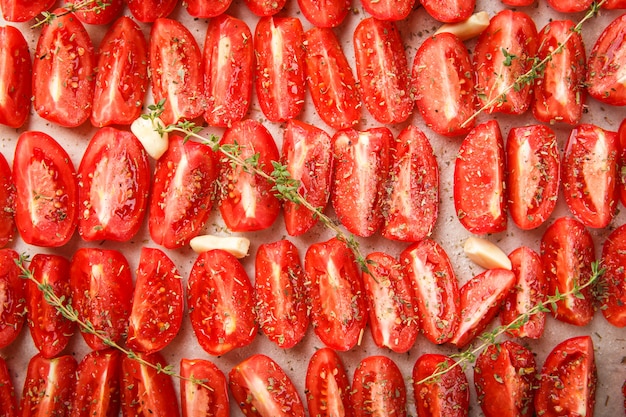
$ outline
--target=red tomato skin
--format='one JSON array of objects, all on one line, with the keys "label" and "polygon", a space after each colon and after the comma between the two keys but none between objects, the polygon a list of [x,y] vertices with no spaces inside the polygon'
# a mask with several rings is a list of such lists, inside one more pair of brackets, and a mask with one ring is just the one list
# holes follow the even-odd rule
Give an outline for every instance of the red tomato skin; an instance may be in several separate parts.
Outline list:
[{"label": "red tomato skin", "polygon": [[79,205],[84,211],[78,215],[78,232],[85,241],[108,240],[124,242],[130,240],[137,232],[142,224],[147,209],[150,180],[150,167],[147,155],[139,140],[130,132],[118,130],[110,127],[106,127],[97,131],[89,143],[79,167],[77,176]]},{"label": "red tomato skin", "polygon": [[33,74],[32,87],[34,108],[40,117],[64,127],[77,127],[89,119],[92,109],[95,80],[95,71],[96,61],[94,47],[87,31],[75,15],[71,13],[63,15],[66,9],[57,9],[53,13],[57,15],[53,24],[45,25],[38,40],[33,65]]},{"label": "red tomato skin", "polygon": [[0,60],[3,64],[0,75],[3,80],[3,91],[0,91],[0,124],[19,129],[26,121],[30,111],[32,91],[32,64],[28,44],[20,31],[12,26],[2,26],[0,30]]},{"label": "red tomato skin", "polygon": [[401,371],[393,360],[385,356],[371,356],[362,360],[357,367],[354,374],[351,395],[355,417],[364,417],[374,415],[391,415],[401,417],[406,417],[407,413],[406,406],[406,388]]},{"label": "red tomato skin", "polygon": [[559,12],[564,13],[572,13],[581,12],[586,10],[592,5],[592,0],[548,0],[547,2],[550,7]]},{"label": "red tomato skin", "polygon": [[618,130],[619,149],[618,172],[619,172],[618,179],[619,179],[618,186],[618,191],[619,199],[623,206],[626,206],[626,169],[623,167],[626,167],[626,118],[621,123]]},{"label": "red tomato skin", "polygon": [[23,326],[26,313],[26,281],[20,278],[20,270],[15,262],[19,259],[19,255],[13,249],[0,249],[0,291],[0,296],[3,300],[3,308],[0,314],[0,348],[3,348],[11,344],[18,336]]},{"label": "red tomato skin", "polygon": [[616,327],[626,327],[626,273],[625,269],[626,263],[626,225],[621,225],[612,232],[607,238],[604,243],[602,253],[602,266],[605,270],[604,274],[600,277],[601,284],[600,286],[604,291],[600,298],[601,310],[603,315],[609,323]]},{"label": "red tomato skin", "polygon": [[351,6],[351,0],[298,0],[298,3],[300,10],[307,20],[316,27],[323,28],[330,28],[339,26],[343,22],[349,11]]},{"label": "red tomato skin", "polygon": [[549,417],[568,415],[582,415],[593,416],[595,401],[595,393],[597,381],[597,374],[594,356],[593,342],[590,336],[581,336],[568,339],[557,345],[550,353],[544,363],[541,373],[539,385],[534,400],[535,410],[538,415]]},{"label": "red tomato skin", "polygon": [[72,393],[75,385],[77,362],[72,356],[68,355],[50,359],[45,358],[41,354],[37,354],[29,360],[20,406],[20,417],[39,416],[64,416],[70,406]]},{"label": "red tomato skin", "polygon": [[350,232],[358,236],[365,237],[372,236],[382,225],[384,220],[382,210],[386,182],[390,164],[390,145],[393,140],[393,135],[387,127],[377,127],[362,131],[347,129],[336,132],[332,139],[333,145],[333,175],[331,189],[331,202],[340,223]]},{"label": "red tomato skin", "polygon": [[209,18],[218,17],[227,11],[233,0],[187,0],[186,3],[187,11],[192,17]]},{"label": "red tomato skin", "polygon": [[546,123],[562,122],[573,125],[578,123],[582,116],[586,95],[584,86],[586,70],[586,53],[581,34],[571,31],[575,25],[571,20],[555,21],[546,25],[539,33],[537,59],[543,60],[560,45],[563,45],[561,52],[554,54],[547,64],[541,77],[535,80],[532,108],[534,117],[539,121]]},{"label": "red tomato skin", "polygon": [[442,0],[420,0],[422,5],[429,15],[440,22],[449,23],[460,22],[468,19],[474,11],[476,4],[475,0],[462,1]]},{"label": "red tomato skin", "polygon": [[255,270],[256,318],[263,333],[280,348],[287,349],[292,347],[299,343],[306,334],[309,322],[307,293],[305,285],[306,278],[300,260],[298,249],[294,244],[287,240],[279,241],[260,245],[257,251],[255,263]]},{"label": "red tomato skin", "polygon": [[[110,23],[118,17],[119,17],[123,10],[126,2],[123,0],[106,0],[101,2],[102,6],[99,4],[92,4],[91,7],[87,7],[76,12],[76,16],[84,23],[94,25],[105,25]],[[100,7],[96,9],[99,5]]]},{"label": "red tomato skin", "polygon": [[229,373],[229,387],[235,400],[244,414],[250,416],[295,417],[305,417],[304,407],[296,389],[290,379],[280,366],[270,358],[261,354],[255,354],[237,365]]},{"label": "red tomato skin", "polygon": [[16,417],[18,414],[17,398],[13,383],[5,359],[0,358],[0,416],[5,417]]},{"label": "red tomato skin", "polygon": [[354,31],[353,37],[356,67],[362,99],[370,114],[379,122],[385,124],[394,124],[403,122],[408,118],[413,108],[414,102],[410,92],[411,88],[409,71],[403,43],[397,25],[392,21],[379,20],[372,17],[362,19]]},{"label": "red tomato skin", "polygon": [[[151,239],[156,243],[170,249],[186,246],[191,239],[199,234],[207,221],[211,211],[215,194],[214,185],[219,172],[217,155],[206,145],[197,142],[187,141],[178,136],[170,136],[168,151],[157,161],[153,181],[148,222]],[[177,178],[184,179],[177,182]]]},{"label": "red tomato skin", "polygon": [[76,383],[68,416],[73,417],[97,416],[108,417],[119,417],[120,405],[120,378],[122,359],[122,353],[114,349],[108,349],[100,351],[93,351],[87,354],[78,365],[76,373]]},{"label": "red tomato skin", "polygon": [[305,32],[306,70],[306,79],[314,106],[319,116],[326,124],[335,129],[344,129],[356,125],[361,117],[361,100],[360,95],[353,72],[334,32],[328,28],[313,28]]},{"label": "red tomato skin", "polygon": [[507,223],[506,204],[507,199],[505,183],[505,162],[504,145],[498,122],[492,119],[475,127],[466,137],[462,143],[456,160],[454,174],[454,204],[458,219],[465,228],[472,233],[477,234],[497,233],[506,230]]},{"label": "red tomato skin", "polygon": [[5,20],[11,22],[26,22],[37,16],[44,11],[48,10],[56,3],[55,0],[0,0],[0,9],[2,10],[2,14]]},{"label": "red tomato skin", "polygon": [[[414,366],[412,375],[415,401],[418,417],[467,417],[469,413],[469,403],[470,391],[468,382],[464,372],[460,366],[456,366],[454,360],[446,356],[438,354],[424,354],[418,358]],[[455,366],[441,376],[426,382],[420,382],[439,370],[439,366],[443,363],[448,368]]]},{"label": "red tomato skin", "polygon": [[531,125],[523,127],[512,128],[509,132],[506,144],[507,187],[508,193],[508,210],[512,219],[518,228],[525,230],[535,229],[544,223],[550,216],[555,208],[558,197],[560,181],[561,162],[556,135],[550,127],[542,125]]},{"label": "red tomato skin", "polygon": [[1,152],[0,155],[0,248],[4,247],[13,242],[15,238],[16,230],[15,220],[16,204],[16,189],[10,166]]},{"label": "red tomato skin", "polygon": [[391,161],[386,190],[386,197],[383,202],[382,210],[384,221],[382,226],[381,233],[387,239],[410,242],[416,242],[431,235],[438,217],[439,205],[439,170],[435,154],[427,137],[416,126],[410,125],[405,128],[391,146]]},{"label": "red tomato skin", "polygon": [[202,380],[204,384],[210,386],[210,390],[202,386],[193,383],[185,379],[180,379],[180,386],[182,417],[204,416],[221,417],[229,417],[230,413],[228,391],[226,378],[222,371],[214,364],[207,360],[182,358],[180,364],[180,371],[182,378],[194,378],[197,380]]},{"label": "red tomato skin", "polygon": [[[228,229],[234,232],[255,231],[266,229],[274,223],[280,212],[280,203],[273,190],[273,183],[257,175],[244,172],[241,167],[232,168],[230,161],[222,160],[220,173],[221,181],[225,186],[219,204],[220,213]],[[220,146],[237,144],[240,148],[240,157],[244,159],[259,154],[258,168],[262,170],[269,175],[273,170],[272,161],[279,161],[279,153],[278,148],[271,134],[261,123],[251,119],[247,119],[235,123],[224,134],[220,142]]]},{"label": "red tomato skin", "polygon": [[618,163],[619,141],[617,134],[589,124],[581,124],[571,131],[566,147],[563,159],[562,178],[565,200],[572,214],[586,226],[593,228],[605,228],[610,224],[616,212],[618,196]]},{"label": "red tomato skin", "polygon": [[172,13],[178,3],[178,0],[127,0],[129,10],[135,18],[141,22],[149,23],[155,22],[157,19],[166,17]]},{"label": "red tomato skin", "polygon": [[533,4],[535,0],[501,0],[502,3],[511,6],[529,6]]},{"label": "red tomato skin", "polygon": [[320,339],[327,347],[341,351],[347,351],[356,346],[366,325],[367,319],[367,307],[364,297],[359,269],[350,250],[345,243],[335,237],[325,242],[313,243],[308,249],[305,255],[305,271],[310,282],[311,320],[315,332]]},{"label": "red tomato skin", "polygon": [[222,250],[212,250],[199,255],[192,268],[188,282],[187,301],[190,310],[189,314],[194,332],[202,348],[208,353],[215,356],[222,355],[234,349],[249,345],[253,340],[258,330],[255,320],[254,307],[254,289],[243,267],[237,259],[229,253]]},{"label": "red tomato skin", "polygon": [[603,3],[601,7],[607,9],[625,9],[626,7],[626,1],[622,0],[608,0],[604,3]]},{"label": "red tomato skin", "polygon": [[375,18],[384,21],[399,21],[407,18],[413,9],[417,0],[388,0],[384,1],[370,0],[364,0],[360,3],[366,11]]},{"label": "red tomato skin", "polygon": [[474,125],[474,119],[470,119],[474,112],[477,102],[474,86],[475,85],[473,65],[466,47],[458,37],[450,33],[441,33],[427,38],[418,49],[412,66],[412,90],[414,94],[416,106],[428,127],[439,134],[451,137],[467,134]]},{"label": "red tomato skin", "polygon": [[574,287],[574,281],[578,281],[579,286],[585,285],[591,275],[591,263],[595,260],[594,243],[590,234],[581,222],[569,217],[561,217],[548,227],[541,240],[541,254],[543,267],[548,287],[547,295],[553,295],[558,291],[562,295],[569,293],[564,300],[556,303],[557,309],[551,313],[560,321],[578,326],[584,326],[590,322],[594,313],[592,303],[593,295],[590,287],[584,288],[580,291],[584,298],[579,298],[572,294]]},{"label": "red tomato skin", "polygon": [[[72,305],[82,321],[90,321],[96,330],[102,332],[110,339],[119,343],[126,332],[132,303],[133,284],[129,265],[123,254],[117,251],[83,247],[77,250],[71,260],[70,273],[70,285],[72,289]],[[89,347],[93,350],[102,350],[109,347],[101,339],[94,335],[82,332],[82,336]]]},{"label": "red tomato skin", "polygon": [[587,82],[587,90],[590,96],[604,103],[618,106],[622,106],[626,105],[626,87],[620,79],[619,71],[626,63],[621,62],[624,55],[623,49],[625,44],[622,40],[626,34],[626,14],[622,14],[609,24],[600,35],[596,41],[591,52],[588,63]]},{"label": "red tomato skin", "polygon": [[21,173],[15,178],[16,192],[16,207],[15,222],[21,237],[25,243],[38,246],[51,247],[63,246],[72,238],[77,222],[77,202],[78,196],[75,168],[69,156],[59,143],[43,132],[26,131],[20,135],[16,145],[12,171]]},{"label": "red tomato skin", "polygon": [[[293,119],[288,121],[284,133],[281,158],[292,178],[301,182],[297,192],[312,205],[323,212],[328,203],[331,185],[333,160],[331,145],[331,137],[324,131],[312,125]],[[299,236],[310,230],[318,221],[317,216],[307,208],[287,200],[283,202],[285,227],[289,236]]]},{"label": "red tomato skin", "polygon": [[143,247],[141,253],[136,274],[136,279],[126,345],[131,349],[148,354],[162,350],[175,338],[181,328],[184,309],[184,298],[182,278],[175,265],[167,255],[159,249]]},{"label": "red tomato skin", "polygon": [[354,413],[350,399],[351,386],[347,374],[341,359],[336,352],[332,349],[325,347],[315,351],[310,360],[308,365],[305,382],[305,390],[308,409],[310,416],[336,416],[353,417]]},{"label": "red tomato skin", "polygon": [[281,11],[284,7],[286,3],[286,0],[245,0],[246,7],[256,15],[260,17],[265,17],[274,15]]},{"label": "red tomato skin", "polygon": [[[243,119],[249,109],[252,93],[252,86],[254,62],[254,52],[251,32],[245,21],[223,14],[209,21],[203,50],[204,83],[206,106],[203,117],[210,126],[229,127],[236,121]],[[229,59],[223,60],[226,55]]]},{"label": "red tomato skin", "polygon": [[[488,113],[499,112],[510,114],[522,114],[530,107],[532,96],[530,84],[524,86],[518,90],[512,89],[505,94],[505,100],[498,99],[512,83],[531,68],[533,60],[537,52],[537,30],[532,19],[523,12],[507,10],[503,10],[492,18],[488,27],[481,34],[477,42],[474,52],[474,66],[476,73],[476,87],[480,106],[492,103],[488,109]],[[505,57],[504,50],[510,55]]]},{"label": "red tomato skin", "polygon": [[100,44],[99,49],[92,111],[90,120],[93,126],[100,127],[114,124],[129,125],[140,116],[149,81],[148,76],[148,46],[145,38],[139,26],[129,17],[122,16],[109,28]]},{"label": "red tomato skin", "polygon": [[533,398],[536,386],[535,378],[537,371],[536,363],[532,352],[519,344],[507,340],[498,345],[490,344],[479,356],[474,367],[474,382],[479,403],[483,412],[486,417],[530,417],[534,416]]}]

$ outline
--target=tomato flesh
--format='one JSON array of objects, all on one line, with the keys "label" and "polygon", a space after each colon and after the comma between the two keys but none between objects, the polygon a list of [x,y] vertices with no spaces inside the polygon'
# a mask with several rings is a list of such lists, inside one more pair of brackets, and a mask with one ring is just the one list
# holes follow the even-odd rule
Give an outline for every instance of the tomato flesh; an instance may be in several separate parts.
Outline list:
[{"label": "tomato flesh", "polygon": [[0,281],[0,300],[2,300],[0,312],[0,348],[3,348],[11,344],[18,336],[23,326],[27,307],[26,302],[26,282],[20,278],[20,270],[15,262],[20,257],[13,249],[0,249]]},{"label": "tomato flesh", "polygon": [[19,30],[11,26],[2,26],[0,30],[0,72],[0,113],[0,124],[16,128],[21,127],[26,121],[29,115],[31,104],[32,78],[32,63],[27,42]]}]

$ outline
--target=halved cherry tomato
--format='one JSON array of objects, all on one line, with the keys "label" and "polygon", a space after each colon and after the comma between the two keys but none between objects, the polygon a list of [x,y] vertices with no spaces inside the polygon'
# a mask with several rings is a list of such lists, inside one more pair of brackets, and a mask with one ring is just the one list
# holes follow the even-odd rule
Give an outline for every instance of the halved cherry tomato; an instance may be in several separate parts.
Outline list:
[{"label": "halved cherry tomato", "polygon": [[187,0],[184,4],[187,8],[187,12],[192,16],[202,18],[211,18],[220,16],[227,11],[233,0]]},{"label": "halved cherry tomato", "polygon": [[[62,316],[58,310],[47,302],[45,297],[34,281],[28,279],[26,288],[27,300],[27,321],[34,344],[45,358],[53,358],[62,352],[68,344],[74,332],[74,323]],[[36,254],[32,259],[29,268],[32,275],[40,284],[49,287],[58,298],[67,300],[71,299],[70,276],[70,261],[60,255],[48,254]]]},{"label": "halved cherry tomato", "polygon": [[280,347],[286,349],[295,346],[305,335],[309,324],[307,294],[305,283],[306,279],[301,263],[297,247],[288,240],[279,241],[260,245],[256,254],[255,269],[256,318],[262,331],[269,339]]},{"label": "halved cherry tomato", "polygon": [[401,267],[412,282],[417,308],[419,312],[420,326],[426,338],[433,343],[440,344],[448,342],[454,335],[459,325],[460,319],[460,293],[457,279],[448,256],[443,248],[431,239],[425,239],[411,245],[401,253],[400,258]]},{"label": "halved cherry tomato", "polygon": [[245,22],[225,14],[223,14],[209,21],[203,50],[204,83],[206,106],[204,118],[210,126],[230,127],[233,122],[243,119],[248,111],[251,102],[253,73],[254,53],[251,31]]},{"label": "halved cherry tomato", "polygon": [[77,11],[76,15],[82,22],[93,25],[102,25],[109,24],[121,14],[126,2],[125,0],[100,0],[84,8]]},{"label": "halved cherry tomato", "polygon": [[421,4],[430,16],[441,22],[450,23],[463,21],[468,19],[473,12],[476,5],[476,0],[420,0]]},{"label": "halved cherry tomato", "polygon": [[12,380],[6,363],[4,359],[0,356],[0,415],[4,417],[16,417],[18,414],[17,398]]},{"label": "halved cherry tomato", "polygon": [[474,277],[460,288],[460,323],[451,343],[461,348],[470,343],[477,335],[481,333],[499,312],[506,298],[516,283],[516,277],[513,272],[503,269],[490,269]]},{"label": "halved cherry tomato", "polygon": [[297,417],[304,417],[304,407],[296,389],[290,379],[280,366],[270,358],[261,354],[255,354],[234,367],[229,374],[229,384],[232,394],[243,413],[248,416]]},{"label": "halved cherry tomato", "polygon": [[[71,261],[70,274],[70,283],[72,290],[72,304],[82,322],[89,321],[97,332],[102,333],[108,338],[115,342],[120,342],[125,334],[131,309],[133,285],[130,268],[123,254],[117,251],[83,247],[76,251]],[[82,332],[82,336],[90,348],[94,350],[103,350],[109,346],[94,334]]]},{"label": "halved cherry tomato", "polygon": [[312,324],[316,334],[325,345],[336,350],[347,351],[354,347],[359,341],[367,321],[367,308],[362,288],[362,284],[359,270],[352,253],[346,244],[335,237],[325,242],[316,243],[309,246],[305,256],[305,270],[310,281],[311,315]]},{"label": "halved cherry tomato", "polygon": [[572,130],[567,143],[563,161],[563,169],[562,178],[565,200],[572,214],[584,224],[589,227],[596,228],[603,228],[609,225],[615,214],[618,196],[618,163],[619,141],[617,134],[589,124],[582,124]]},{"label": "halved cherry tomato", "polygon": [[428,126],[437,133],[447,136],[455,136],[468,133],[474,125],[474,119],[469,120],[475,110],[476,102],[476,96],[474,88],[474,73],[472,63],[466,47],[458,37],[450,33],[440,33],[426,39],[416,53],[412,69],[412,83],[416,106]]},{"label": "halved cherry tomato", "polygon": [[254,290],[245,270],[238,260],[231,254],[222,250],[212,250],[199,255],[193,266],[189,277],[187,299],[189,314],[194,332],[202,348],[210,354],[216,356],[224,354],[234,349],[248,345],[252,342],[258,330],[254,313]]},{"label": "halved cherry tomato", "polygon": [[123,16],[114,23],[106,33],[99,47],[99,55],[95,85],[91,122],[94,126],[99,127],[114,124],[129,125],[140,116],[148,85],[148,47],[144,36],[139,27],[131,18]]},{"label": "halved cherry tomato", "polygon": [[141,253],[137,270],[135,288],[128,328],[127,345],[132,349],[149,354],[161,350],[174,339],[181,327],[184,309],[184,299],[182,278],[170,258],[159,249],[143,247]]},{"label": "halved cherry tomato", "polygon": [[304,33],[300,20],[296,17],[277,17],[267,16],[260,19],[257,24],[254,36],[254,47],[256,59],[255,82],[257,96],[261,109],[268,120],[275,122],[282,122],[297,117],[304,107],[305,89],[305,62],[303,45]]},{"label": "halved cherry tomato", "polygon": [[0,31],[0,60],[1,64],[0,69],[0,110],[0,124],[15,128],[22,127],[28,118],[31,104],[32,78],[32,63],[27,42],[19,30],[11,26],[1,26]]},{"label": "halved cherry tomato", "polygon": [[546,359],[542,369],[539,385],[534,402],[536,414],[545,417],[553,417],[567,415],[579,415],[592,416],[594,411],[596,385],[597,381],[597,375],[594,357],[593,340],[588,336],[572,337],[562,342],[553,349]]},{"label": "halved cherry tomato", "polygon": [[[438,354],[424,354],[418,358],[413,369],[413,383],[415,402],[419,417],[467,417],[469,413],[469,401],[470,393],[468,381],[461,367],[456,365],[454,360],[446,356]],[[449,370],[439,377],[431,377],[434,373],[439,371],[443,368]]]},{"label": "halved cherry tomato", "polygon": [[537,371],[535,359],[532,352],[523,346],[507,340],[500,344],[490,344],[479,356],[474,367],[474,381],[480,406],[486,417],[530,417],[534,416],[533,398],[536,387],[535,378]]},{"label": "halved cherry tomato", "polygon": [[534,21],[524,12],[504,10],[491,18],[489,26],[481,34],[477,42],[474,52],[474,67],[477,75],[476,88],[481,105],[489,104],[488,113],[501,112],[512,114],[522,114],[530,107],[532,97],[531,84],[525,84],[513,89],[509,87],[531,68],[533,60],[537,52],[537,32]]},{"label": "halved cherry tomato", "polygon": [[157,161],[150,200],[149,229],[152,240],[156,243],[170,249],[182,247],[188,244],[189,240],[198,235],[204,226],[210,214],[215,193],[214,184],[218,175],[218,159],[216,154],[206,145],[197,142],[187,141],[178,136],[170,136],[168,151]]},{"label": "halved cherry tomato", "polygon": [[602,254],[602,267],[606,270],[600,279],[602,284],[600,287],[605,292],[600,295],[601,311],[604,316],[611,325],[618,327],[626,327],[626,268],[623,267],[626,265],[626,225],[621,225],[608,236],[604,243]]},{"label": "halved cherry tomato", "polygon": [[245,0],[246,5],[256,16],[262,17],[274,15],[281,11],[284,7],[286,3],[286,0]]},{"label": "halved cherry tomato", "polygon": [[403,43],[396,22],[379,20],[372,17],[362,19],[354,31],[353,38],[354,45],[356,68],[361,90],[363,102],[370,113],[378,122],[385,124],[401,123],[409,117],[413,107],[413,99],[410,93],[410,76]]},{"label": "halved cherry tomato", "polygon": [[193,35],[182,23],[172,19],[158,18],[153,24],[150,34],[149,51],[150,68],[152,91],[155,103],[165,100],[161,118],[164,124],[171,124],[183,119],[193,119],[201,115],[204,110],[203,70],[202,65],[201,51]]},{"label": "halved cherry tomato", "polygon": [[383,252],[373,252],[366,257],[366,262],[368,266],[368,272],[364,271],[362,275],[366,299],[368,306],[370,327],[373,339],[376,345],[380,347],[386,347],[397,353],[407,352],[414,344],[419,331],[419,313],[412,286],[411,278],[406,274],[399,261]]},{"label": "halved cherry tomato", "polygon": [[352,1],[350,0],[298,0],[298,3],[300,10],[307,20],[316,27],[325,28],[337,27],[343,22],[349,11]]},{"label": "halved cherry tomato", "polygon": [[365,10],[375,18],[380,20],[389,21],[399,21],[407,18],[411,11],[412,11],[417,0],[382,0],[384,1],[376,0],[362,0],[361,4]]},{"label": "halved cherry tomato", "polygon": [[406,417],[406,389],[402,374],[396,363],[386,356],[371,356],[362,360],[357,367],[354,374],[351,393],[351,399],[355,417],[363,417],[377,415],[384,415],[402,417]]},{"label": "halved cherry tomato", "polygon": [[361,116],[361,99],[352,70],[334,32],[328,28],[313,28],[305,32],[305,44],[307,73],[307,81],[312,100],[319,117],[332,128],[339,129],[351,127],[357,124]]},{"label": "halved cherry tomato", "polygon": [[621,123],[618,130],[619,151],[618,168],[618,177],[619,181],[617,186],[618,186],[619,201],[621,201],[622,205],[626,206],[626,117]]},{"label": "halved cherry tomato", "polygon": [[21,398],[20,408],[22,416],[61,416],[66,415],[70,403],[73,390],[75,385],[77,362],[71,355],[67,355],[51,359],[44,358],[41,354],[36,354],[29,362]]},{"label": "halved cherry tomato", "polygon": [[390,146],[393,140],[392,132],[385,127],[378,127],[363,131],[359,131],[352,129],[347,129],[337,132],[332,139],[333,143],[333,171],[331,201],[339,221],[349,231],[357,236],[366,237],[373,235],[383,223],[383,217],[382,208],[386,182],[390,164]]},{"label": "halved cherry tomato", "polygon": [[[233,167],[230,161],[226,159],[220,160],[223,191],[219,205],[220,212],[227,227],[232,231],[254,231],[266,229],[272,225],[280,213],[280,202],[273,192],[273,183],[258,175],[247,172],[240,166]],[[220,142],[220,146],[230,146],[237,145],[242,159],[258,156],[257,168],[269,175],[274,170],[273,161],[279,161],[279,153],[276,143],[267,129],[261,123],[251,119],[248,119],[234,123],[232,127],[226,130]]]},{"label": "halved cherry tomato", "polygon": [[62,246],[70,240],[75,229],[77,221],[77,185],[74,166],[67,152],[53,138],[42,132],[27,131],[20,135],[16,145],[12,171],[21,173],[15,178],[16,186],[16,214],[15,219],[18,230],[25,243],[38,246],[55,247]]},{"label": "halved cherry tomato", "polygon": [[590,233],[581,222],[569,217],[561,217],[548,227],[541,240],[541,253],[543,268],[548,286],[548,295],[561,294],[564,300],[556,302],[556,311],[552,311],[553,315],[561,321],[579,326],[584,326],[590,322],[594,314],[592,288],[588,287],[580,289],[580,294],[574,291],[575,287],[579,288],[585,285],[591,276],[591,264],[595,258],[594,243]]},{"label": "halved cherry tomato", "polygon": [[336,416],[352,417],[353,413],[352,404],[350,400],[350,383],[346,371],[340,358],[336,352],[332,349],[325,347],[315,351],[310,360],[308,365],[305,382],[305,390],[309,414],[311,416],[329,417]]},{"label": "halved cherry tomato", "polygon": [[547,2],[550,7],[559,12],[564,13],[571,13],[580,12],[584,11],[590,7],[593,1],[594,0],[548,0]]},{"label": "halved cherry tomato", "polygon": [[41,13],[51,8],[56,2],[55,0],[0,0],[0,6],[4,19],[10,22],[25,22],[37,16]]},{"label": "halved cherry tomato", "polygon": [[504,146],[498,122],[492,119],[475,127],[467,136],[462,143],[455,163],[454,178],[454,203],[457,216],[462,225],[470,232],[477,234],[497,233],[505,230],[507,225],[506,204],[507,200],[505,182],[505,163]]},{"label": "halved cherry tomato", "polygon": [[587,91],[594,98],[602,102],[613,105],[622,106],[626,105],[626,84],[624,81],[623,71],[626,66],[626,45],[623,41],[624,36],[626,36],[626,14],[622,14],[609,24],[600,35],[594,45],[588,63],[587,82]]},{"label": "halved cherry tomato", "polygon": [[65,9],[58,9],[53,12],[57,15],[53,24],[45,25],[38,40],[33,66],[33,107],[42,118],[65,127],[75,127],[84,123],[91,114],[94,90],[96,60],[93,46],[88,33],[75,15],[71,13],[67,14]]},{"label": "halved cherry tomato", "polygon": [[[180,371],[182,378],[180,381],[180,392],[182,413],[182,417],[206,416],[219,417],[229,417],[229,401],[226,377],[218,367],[208,360],[182,358],[180,364]],[[188,380],[191,378],[201,381],[203,385],[198,385]]]},{"label": "halved cherry tomato", "polygon": [[136,19],[145,23],[150,23],[154,22],[159,18],[164,18],[172,13],[178,3],[178,0],[127,0],[129,10]]},{"label": "halved cherry tomato", "polygon": [[2,300],[2,308],[0,311],[0,348],[4,348],[13,342],[19,334],[23,326],[26,313],[26,281],[20,278],[20,271],[16,263],[20,256],[13,249],[0,249],[0,298]]},{"label": "halved cherry tomato", "polygon": [[114,348],[100,351],[93,351],[87,354],[79,364],[76,373],[76,383],[69,413],[69,417],[83,417],[92,416],[113,417],[119,415],[120,405],[120,381],[122,358],[122,354]]},{"label": "halved cherry tomato", "polygon": [[14,241],[16,229],[15,221],[16,201],[16,188],[12,176],[10,167],[3,154],[0,152],[0,248],[4,247]]},{"label": "halved cherry tomato", "polygon": [[77,177],[79,209],[78,222],[78,232],[85,241],[104,240],[127,241],[136,234],[142,224],[147,209],[150,180],[150,167],[147,155],[139,140],[130,132],[118,130],[110,127],[106,127],[97,131],[86,149],[80,164]]},{"label": "halved cherry tomato", "polygon": [[528,230],[537,228],[549,218],[556,205],[559,189],[561,164],[556,136],[550,127],[542,125],[531,125],[523,127],[513,128],[509,131],[506,145],[507,187],[509,199],[508,204],[509,211],[514,222],[521,230]]}]

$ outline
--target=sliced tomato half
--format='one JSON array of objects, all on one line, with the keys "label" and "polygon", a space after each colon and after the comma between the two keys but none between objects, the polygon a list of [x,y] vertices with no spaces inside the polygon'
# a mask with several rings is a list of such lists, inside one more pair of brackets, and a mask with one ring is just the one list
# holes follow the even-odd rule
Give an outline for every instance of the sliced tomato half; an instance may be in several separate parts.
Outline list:
[{"label": "sliced tomato half", "polygon": [[79,364],[76,373],[76,384],[74,388],[70,410],[68,416],[73,417],[99,416],[106,417],[119,416],[120,404],[120,385],[122,354],[118,350],[112,349],[89,352]]},{"label": "sliced tomato half", "polygon": [[[418,416],[435,417],[467,417],[469,409],[470,390],[468,381],[461,367],[457,365],[453,359],[440,354],[424,354],[418,358],[414,366],[412,375],[413,379],[414,397]],[[435,373],[447,368],[451,368],[439,377],[432,377]]]},{"label": "sliced tomato half", "polygon": [[126,1],[124,0],[99,0],[77,11],[76,15],[82,22],[93,25],[105,25],[110,23],[119,16],[124,8]]},{"label": "sliced tomato half", "polygon": [[350,395],[351,389],[349,380],[344,366],[338,354],[332,349],[325,347],[315,351],[310,360],[308,365],[305,382],[305,389],[309,415],[312,416],[336,416],[353,417],[353,410]]},{"label": "sliced tomato half", "polygon": [[298,0],[298,4],[301,12],[308,21],[316,27],[325,28],[337,27],[342,23],[348,14],[352,1],[350,0],[326,0],[322,1],[316,0]]},{"label": "sliced tomato half", "polygon": [[179,0],[127,0],[128,7],[133,16],[134,17],[141,22],[148,23],[154,22],[159,18],[165,18],[173,12]]},{"label": "sliced tomato half", "polygon": [[354,373],[351,395],[355,417],[365,417],[375,415],[390,415],[401,417],[406,417],[406,388],[401,371],[393,360],[385,356],[371,356],[361,360]]},{"label": "sliced tomato half", "polygon": [[55,0],[0,0],[0,6],[4,19],[10,22],[26,22],[37,16],[41,13],[50,9],[56,3]]},{"label": "sliced tomato half", "polygon": [[211,18],[221,16],[227,11],[233,0],[187,0],[185,3],[187,8],[187,12],[192,16],[202,18]]},{"label": "sliced tomato half", "polygon": [[588,93],[595,99],[608,104],[620,106],[626,105],[626,85],[623,72],[626,67],[626,43],[622,41],[626,33],[626,14],[622,14],[609,24],[600,35],[596,41],[591,52],[588,63],[587,88]]},{"label": "sliced tomato half", "polygon": [[15,128],[21,127],[26,121],[30,113],[32,90],[32,62],[28,45],[23,35],[17,28],[10,26],[1,26],[0,31],[0,73],[0,124]]},{"label": "sliced tomato half", "polygon": [[[217,417],[230,417],[229,401],[226,378],[223,372],[214,364],[208,360],[183,358],[180,363],[180,371],[182,378],[180,381],[180,392],[182,413],[182,417],[206,416]],[[190,379],[198,381],[202,381],[202,385],[193,383]]]},{"label": "sliced tomato half", "polygon": [[77,364],[76,360],[70,355],[66,355],[50,359],[45,358],[41,354],[37,354],[29,361],[23,388],[20,407],[22,416],[52,416],[65,415],[67,411],[75,385]]},{"label": "sliced tomato half", "polygon": [[27,305],[26,300],[26,282],[20,276],[20,271],[15,261],[20,257],[13,249],[0,249],[0,299],[2,299],[2,308],[0,311],[0,348],[4,348],[12,343],[20,333],[24,323]]},{"label": "sliced tomato half", "polygon": [[18,415],[18,408],[17,397],[11,377],[10,372],[7,366],[5,359],[0,357],[0,415],[7,417],[14,417]]},{"label": "sliced tomato half", "polygon": [[4,155],[0,152],[0,248],[4,247],[13,242],[15,238],[16,230],[15,218],[16,206],[16,188],[10,167]]},{"label": "sliced tomato half", "polygon": [[602,313],[609,323],[617,327],[626,327],[626,268],[623,267],[626,265],[626,225],[621,225],[610,234],[605,241],[602,252],[602,267],[606,269],[601,278],[601,287],[604,292],[600,297],[601,309]]}]

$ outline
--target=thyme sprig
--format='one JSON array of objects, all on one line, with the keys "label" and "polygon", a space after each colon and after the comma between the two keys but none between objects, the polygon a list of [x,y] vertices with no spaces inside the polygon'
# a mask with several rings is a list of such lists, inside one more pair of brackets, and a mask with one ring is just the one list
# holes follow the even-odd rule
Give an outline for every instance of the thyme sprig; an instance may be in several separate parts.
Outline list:
[{"label": "thyme sprig", "polygon": [[101,13],[108,7],[111,5],[111,0],[80,0],[74,3],[68,3],[63,6],[64,11],[57,14],[47,11],[40,13],[44,17],[41,19],[37,18],[37,23],[31,26],[33,29],[50,23],[55,19],[79,11]]}]

